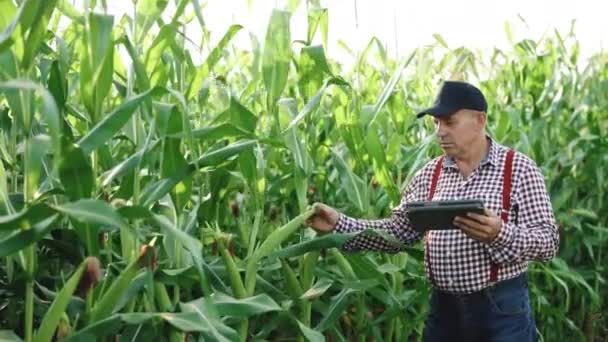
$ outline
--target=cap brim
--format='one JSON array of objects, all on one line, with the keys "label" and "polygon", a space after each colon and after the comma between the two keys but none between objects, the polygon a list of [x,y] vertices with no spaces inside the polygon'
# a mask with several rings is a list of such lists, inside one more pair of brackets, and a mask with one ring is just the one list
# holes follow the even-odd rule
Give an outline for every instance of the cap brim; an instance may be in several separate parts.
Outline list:
[{"label": "cap brim", "polygon": [[450,107],[438,105],[439,106],[434,106],[421,111],[416,114],[417,118],[420,118],[428,114],[433,116],[436,117],[442,117],[447,116],[456,111],[455,109]]}]

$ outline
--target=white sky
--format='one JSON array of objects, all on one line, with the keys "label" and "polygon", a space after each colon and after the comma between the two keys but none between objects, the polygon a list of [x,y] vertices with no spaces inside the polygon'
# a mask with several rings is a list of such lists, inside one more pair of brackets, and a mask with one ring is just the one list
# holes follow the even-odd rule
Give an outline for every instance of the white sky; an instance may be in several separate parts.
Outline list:
[{"label": "white sky", "polygon": [[[544,32],[556,28],[564,35],[568,32],[572,19],[576,19],[575,32],[580,43],[582,57],[586,57],[595,52],[606,50],[608,42],[608,26],[605,7],[608,2],[601,0],[579,0],[575,1],[553,0],[505,0],[499,1],[482,0],[320,0],[321,4],[329,10],[329,46],[325,48],[331,59],[343,58],[344,54],[335,42],[341,38],[354,52],[363,50],[373,35],[385,43],[390,56],[405,56],[414,48],[434,42],[432,33],[439,33],[444,37],[450,48],[460,47],[488,49],[495,47],[508,50],[509,46],[504,27],[505,20],[510,22],[516,41],[525,38],[539,39]],[[237,23],[259,36],[262,43],[272,8],[285,8],[287,1],[271,0],[199,0],[202,6],[205,23],[212,36],[212,41],[219,40],[231,24]],[[304,0],[302,0],[298,10],[292,15],[291,24],[292,40],[305,39],[307,26]],[[133,13],[132,0],[107,0],[110,14],[118,14],[115,23],[124,12]],[[186,29],[192,41],[200,42],[200,25],[195,18]],[[235,37],[235,43],[247,48],[249,44],[248,34],[242,31]],[[355,20],[355,2],[357,6],[358,26]],[[173,13],[173,9],[169,8],[164,12]],[[521,22],[518,15],[524,18],[526,23]],[[73,0],[78,4],[85,0]]]}]

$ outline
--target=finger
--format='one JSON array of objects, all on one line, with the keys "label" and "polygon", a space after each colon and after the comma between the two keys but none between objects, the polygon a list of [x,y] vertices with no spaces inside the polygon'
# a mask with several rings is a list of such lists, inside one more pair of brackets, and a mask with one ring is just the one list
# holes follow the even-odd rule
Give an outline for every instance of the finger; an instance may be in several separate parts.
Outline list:
[{"label": "finger", "polygon": [[489,230],[489,227],[485,224],[483,224],[477,221],[462,217],[456,217],[454,221],[455,225],[457,223],[464,225],[470,228],[484,232]]},{"label": "finger", "polygon": [[467,231],[476,231],[478,230],[474,228],[469,226],[462,222],[458,221],[454,221],[454,225],[460,229],[460,230]]},{"label": "finger", "polygon": [[488,231],[484,231],[465,226],[464,225],[461,229],[466,235],[472,238],[483,242],[487,242],[490,238],[492,234]]},{"label": "finger", "polygon": [[[500,228],[502,222],[500,218],[496,216],[491,217],[480,215],[473,213],[469,213],[477,216],[478,221],[482,226],[486,226],[482,229],[489,234],[492,235],[492,232]],[[489,213],[492,214],[491,210]]]},{"label": "finger", "polygon": [[487,224],[491,223],[491,217],[485,215],[481,215],[477,213],[469,212],[467,213],[467,217],[475,220],[481,223],[483,223]]},{"label": "finger", "polygon": [[492,210],[486,208],[485,210],[485,214],[490,217],[498,217],[498,214],[496,213]]}]

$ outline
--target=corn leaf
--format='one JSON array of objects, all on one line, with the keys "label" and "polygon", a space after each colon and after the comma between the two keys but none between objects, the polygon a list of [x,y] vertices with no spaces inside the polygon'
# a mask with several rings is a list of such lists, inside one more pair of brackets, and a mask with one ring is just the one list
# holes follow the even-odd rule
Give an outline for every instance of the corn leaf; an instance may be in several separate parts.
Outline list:
[{"label": "corn leaf", "polygon": [[54,215],[34,224],[31,228],[19,230],[3,238],[0,242],[0,257],[6,257],[20,251],[44,238],[52,229],[57,227],[55,225],[59,216],[58,215]]},{"label": "corn leaf", "polygon": [[83,137],[78,142],[78,144],[86,155],[107,143],[129,120],[137,108],[146,98],[166,93],[166,90],[162,88],[153,88],[137,95],[129,99],[119,106],[113,111],[107,115],[98,123]]},{"label": "corn leaf", "polygon": [[64,313],[69,303],[71,298],[77,287],[87,266],[87,261],[85,260],[80,265],[58,293],[43,318],[38,331],[34,339],[35,342],[44,342],[52,340],[61,317],[62,313]]},{"label": "corn leaf", "polygon": [[117,228],[128,228],[128,224],[124,220],[115,210],[106,203],[100,200],[88,199],[83,199],[73,202],[51,206],[56,210],[70,217],[82,222],[97,225],[102,225]]},{"label": "corn leaf", "polygon": [[291,52],[290,17],[290,13],[278,10],[273,10],[271,16],[266,34],[262,60],[262,70],[263,78],[267,94],[267,104],[268,108],[273,107],[281,95],[286,85],[291,57]]}]

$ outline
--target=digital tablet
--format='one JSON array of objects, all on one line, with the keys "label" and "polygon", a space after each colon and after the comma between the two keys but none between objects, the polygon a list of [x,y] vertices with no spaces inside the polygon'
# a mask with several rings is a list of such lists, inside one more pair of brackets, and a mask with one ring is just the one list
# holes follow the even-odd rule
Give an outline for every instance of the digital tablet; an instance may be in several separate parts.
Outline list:
[{"label": "digital tablet", "polygon": [[446,201],[427,201],[411,202],[406,205],[406,210],[411,226],[417,231],[423,233],[429,230],[435,230],[458,229],[452,222],[456,216],[466,217],[468,211],[484,215],[485,211],[483,202],[480,200],[448,200]]}]

